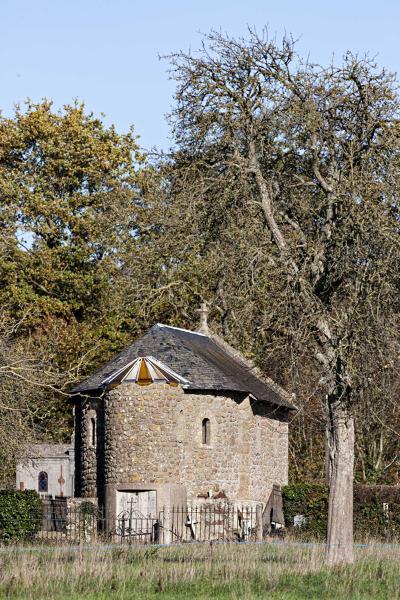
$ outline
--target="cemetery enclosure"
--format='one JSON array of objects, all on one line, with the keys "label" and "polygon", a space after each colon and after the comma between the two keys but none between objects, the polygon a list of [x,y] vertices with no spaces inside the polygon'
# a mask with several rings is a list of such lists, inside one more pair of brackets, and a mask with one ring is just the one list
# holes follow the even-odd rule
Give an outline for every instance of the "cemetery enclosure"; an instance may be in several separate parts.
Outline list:
[{"label": "cemetery enclosure", "polygon": [[275,531],[275,524],[269,524],[267,511],[261,505],[241,506],[224,503],[219,505],[213,504],[171,506],[156,512],[154,493],[145,493],[122,493],[118,499],[120,511],[114,516],[105,518],[94,503],[84,499],[79,502],[52,501],[44,503],[41,517],[37,520],[39,524],[38,529],[29,539],[35,541],[44,540],[56,543],[85,543],[102,542],[122,544],[168,544],[198,541],[222,541],[226,542],[259,541]]}]

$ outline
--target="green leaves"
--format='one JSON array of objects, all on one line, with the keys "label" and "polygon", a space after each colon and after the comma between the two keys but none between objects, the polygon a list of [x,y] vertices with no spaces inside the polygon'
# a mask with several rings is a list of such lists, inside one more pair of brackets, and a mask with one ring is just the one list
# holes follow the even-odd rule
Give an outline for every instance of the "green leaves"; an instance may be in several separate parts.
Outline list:
[{"label": "green leaves", "polygon": [[43,318],[53,315],[81,319],[90,314],[110,285],[110,278],[118,268],[118,255],[122,246],[131,236],[135,223],[138,174],[135,170],[143,163],[144,157],[139,151],[133,132],[118,134],[113,127],[106,128],[102,121],[85,112],[83,104],[66,105],[59,113],[53,111],[51,102],[45,101],[39,104],[28,103],[24,111],[17,107],[14,118],[0,118],[0,216],[7,233],[0,261],[1,301],[11,304],[17,316],[29,306],[32,326]]},{"label": "green leaves", "polygon": [[42,501],[36,492],[30,490],[20,491],[0,490],[0,540],[4,542],[11,541],[16,541],[28,538],[34,534],[39,530],[42,519]]},{"label": "green leaves", "polygon": [[[397,486],[378,486],[356,485],[354,489],[354,525],[355,531],[359,538],[370,537],[387,540],[398,538],[400,531],[400,491]],[[293,534],[297,534],[303,539],[308,536],[312,538],[323,538],[326,533],[328,513],[328,486],[324,484],[304,484],[300,483],[282,487],[282,493],[286,526]],[[293,526],[294,515],[304,515],[306,519],[302,526],[298,528]]]},{"label": "green leaves", "polygon": [[[28,101],[23,108],[17,107],[12,118],[0,118],[0,341],[7,349],[4,360],[23,365],[24,383],[14,370],[0,384],[0,430],[4,433],[0,451],[3,466],[0,470],[0,479],[7,477],[15,455],[15,444],[8,437],[19,432],[26,443],[44,436],[55,438],[70,437],[70,407],[64,395],[57,395],[57,388],[65,392],[77,378],[121,342],[121,315],[112,295],[123,272],[123,257],[134,244],[138,216],[143,209],[140,184],[145,170],[145,156],[140,152],[133,130],[120,134],[87,111],[83,104],[73,103],[55,112],[51,102],[45,100],[36,104]],[[3,337],[2,322],[11,323]]]}]

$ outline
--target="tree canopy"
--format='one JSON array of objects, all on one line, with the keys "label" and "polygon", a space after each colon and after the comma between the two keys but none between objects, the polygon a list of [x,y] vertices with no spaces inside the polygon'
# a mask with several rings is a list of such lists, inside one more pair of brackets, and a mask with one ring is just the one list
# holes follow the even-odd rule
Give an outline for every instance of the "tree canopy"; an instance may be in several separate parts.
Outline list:
[{"label": "tree canopy", "polygon": [[123,243],[134,235],[137,218],[137,169],[144,161],[133,132],[118,134],[114,127],[106,128],[101,120],[85,112],[82,103],[65,106],[62,111],[54,112],[51,102],[45,101],[39,104],[28,103],[24,110],[17,107],[13,118],[2,117],[0,121],[0,182],[2,235],[1,300],[11,306],[18,315],[29,306],[30,321],[34,324],[49,316],[73,317],[79,321],[96,315],[100,298],[107,294],[114,271],[118,268],[118,257]]},{"label": "tree canopy", "polygon": [[329,558],[333,562],[351,559],[352,493],[354,446],[354,413],[364,394],[397,360],[399,235],[398,172],[398,134],[399,100],[393,76],[378,68],[371,60],[347,54],[341,65],[325,68],[301,60],[290,38],[279,44],[250,30],[248,39],[233,39],[215,32],[205,37],[201,52],[194,54],[179,53],[171,56],[172,75],[177,81],[176,106],[172,119],[177,148],[170,160],[170,190],[171,216],[188,246],[188,230],[192,232],[192,254],[210,258],[217,289],[227,291],[241,310],[232,313],[237,320],[254,319],[253,334],[268,340],[272,350],[282,347],[294,365],[306,355],[317,377],[316,384],[326,413],[330,494]]}]

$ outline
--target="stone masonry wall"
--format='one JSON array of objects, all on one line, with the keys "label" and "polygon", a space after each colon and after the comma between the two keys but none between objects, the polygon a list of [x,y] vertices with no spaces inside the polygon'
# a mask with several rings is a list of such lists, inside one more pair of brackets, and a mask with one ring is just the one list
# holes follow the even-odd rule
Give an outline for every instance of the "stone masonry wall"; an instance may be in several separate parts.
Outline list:
[{"label": "stone masonry wall", "polygon": [[[89,498],[98,497],[102,501],[102,496],[104,484],[104,405],[102,399],[84,397],[80,402],[75,411],[75,446],[76,468],[76,495]],[[94,419],[95,425],[95,444],[92,443],[92,419]]]},{"label": "stone masonry wall", "polygon": [[183,392],[180,388],[162,384],[143,386],[123,383],[108,393],[104,399],[105,419],[105,483],[179,483],[180,479],[181,449],[177,441],[176,418]]},{"label": "stone masonry wall", "polygon": [[[97,474],[99,494],[103,483],[98,480],[103,476],[105,484],[163,483],[180,483],[186,486],[189,499],[195,501],[198,495],[205,495],[210,488],[215,492],[224,492],[230,500],[254,500],[266,502],[274,482],[281,485],[287,483],[288,453],[288,437],[287,412],[272,409],[243,395],[233,394],[187,393],[180,387],[157,384],[142,387],[134,384],[122,384],[109,392],[100,403],[104,403],[104,457],[97,449],[97,468],[94,462],[93,451],[86,442],[82,464],[83,495],[93,495]],[[211,440],[209,445],[202,444],[202,421],[205,417],[210,420]],[[93,401],[82,409],[83,439],[88,439],[87,425]],[[97,416],[101,409],[96,404]],[[98,466],[104,462],[104,469]]]},{"label": "stone masonry wall", "polygon": [[[282,421],[276,418],[281,415],[274,414],[272,410],[262,403],[251,402],[250,398],[237,395],[236,397],[215,396],[205,395],[185,396],[185,410],[181,414],[185,417],[181,420],[184,450],[181,470],[187,486],[188,497],[194,498],[211,488],[215,492],[223,491],[229,499],[242,501],[251,500],[266,502],[272,489],[274,483],[282,485],[287,483],[287,419]],[[210,419],[211,433],[211,441],[209,446],[202,445],[201,424],[204,418]]]}]

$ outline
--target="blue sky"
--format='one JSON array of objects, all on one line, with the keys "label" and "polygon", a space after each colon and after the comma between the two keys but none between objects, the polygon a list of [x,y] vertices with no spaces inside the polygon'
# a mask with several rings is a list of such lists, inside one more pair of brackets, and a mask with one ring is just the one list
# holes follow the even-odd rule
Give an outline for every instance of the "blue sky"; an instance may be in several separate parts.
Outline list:
[{"label": "blue sky", "polygon": [[216,27],[233,35],[245,34],[247,24],[261,29],[263,25],[268,25],[270,32],[279,36],[285,31],[300,38],[298,46],[301,52],[317,62],[327,63],[334,53],[338,60],[345,50],[376,55],[378,62],[393,71],[400,71],[399,33],[400,13],[400,0],[329,0],[164,0],[0,0],[0,109],[7,115],[11,114],[14,103],[29,97],[36,101],[44,97],[53,99],[57,107],[76,98],[84,100],[88,108],[96,113],[106,113],[106,122],[115,124],[119,131],[124,131],[133,123],[144,147],[168,147],[168,127],[164,118],[172,104],[174,87],[167,74],[167,63],[157,57],[178,49],[198,48],[202,33]]}]

